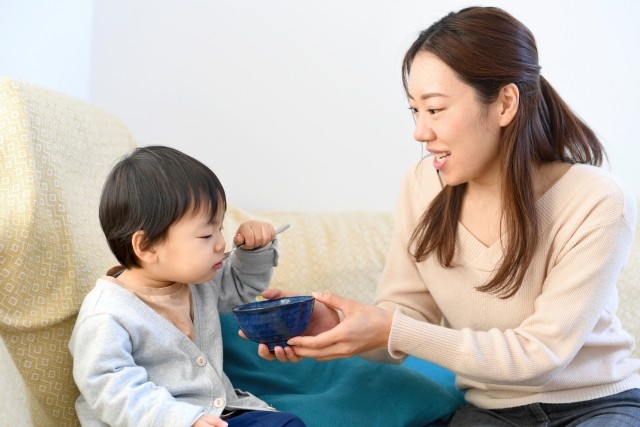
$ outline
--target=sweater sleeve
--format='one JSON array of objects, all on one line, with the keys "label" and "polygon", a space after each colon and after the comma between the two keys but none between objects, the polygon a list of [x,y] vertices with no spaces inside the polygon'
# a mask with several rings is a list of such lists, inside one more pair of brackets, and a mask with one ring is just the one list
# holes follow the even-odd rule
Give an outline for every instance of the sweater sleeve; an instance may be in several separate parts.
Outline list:
[{"label": "sweater sleeve", "polygon": [[277,238],[273,242],[261,248],[249,251],[240,248],[233,253],[230,259],[226,261],[218,277],[212,280],[214,286],[219,286],[219,293],[218,308],[220,313],[229,312],[234,306],[253,301],[263,291],[267,288],[278,260]]},{"label": "sweater sleeve", "polygon": [[[534,297],[533,312],[516,327],[502,330],[497,328],[481,331],[464,328],[455,330],[423,322],[414,315],[415,308],[403,302],[395,312],[389,343],[389,350],[392,355],[412,354],[444,366],[469,379],[483,383],[536,386],[545,384],[573,360],[588,341],[595,345],[603,345],[608,340],[618,346],[620,337],[608,327],[620,323],[615,319],[616,293],[616,282],[626,262],[632,242],[636,213],[632,199],[621,190],[614,193],[604,194],[587,201],[583,199],[576,201],[575,213],[565,221],[566,239],[557,243],[562,246],[553,252],[557,255],[547,265],[540,293]],[[602,353],[601,357],[620,357]],[[527,286],[526,277],[523,286]]]}]

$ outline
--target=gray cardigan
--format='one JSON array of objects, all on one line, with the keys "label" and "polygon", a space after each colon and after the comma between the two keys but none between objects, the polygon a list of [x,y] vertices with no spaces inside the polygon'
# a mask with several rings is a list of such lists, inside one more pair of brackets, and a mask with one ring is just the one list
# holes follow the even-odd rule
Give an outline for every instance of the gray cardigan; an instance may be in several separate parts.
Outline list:
[{"label": "gray cardigan", "polygon": [[222,346],[219,313],[228,312],[233,306],[254,300],[257,295],[268,286],[278,255],[275,243],[255,251],[236,251],[210,283],[191,285],[195,342],[191,340],[168,321],[127,290],[107,280],[98,279],[95,287],[84,299],[68,346],[74,359],[73,376],[81,394],[76,402],[77,414],[83,426],[191,426],[202,413],[220,416],[223,410],[244,409],[274,410],[269,405],[249,393],[235,390],[223,371]]}]

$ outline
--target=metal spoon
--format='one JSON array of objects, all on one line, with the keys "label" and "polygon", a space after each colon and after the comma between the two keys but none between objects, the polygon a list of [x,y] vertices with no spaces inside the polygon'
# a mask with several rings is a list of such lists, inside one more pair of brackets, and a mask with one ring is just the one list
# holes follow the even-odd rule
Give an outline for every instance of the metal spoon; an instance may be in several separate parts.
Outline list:
[{"label": "metal spoon", "polygon": [[[235,252],[237,248],[244,246],[244,243],[237,246],[231,250],[227,252],[225,252],[222,261],[226,261],[230,256],[233,252]],[[286,230],[290,227],[290,224],[285,224],[275,230],[276,235]]]}]

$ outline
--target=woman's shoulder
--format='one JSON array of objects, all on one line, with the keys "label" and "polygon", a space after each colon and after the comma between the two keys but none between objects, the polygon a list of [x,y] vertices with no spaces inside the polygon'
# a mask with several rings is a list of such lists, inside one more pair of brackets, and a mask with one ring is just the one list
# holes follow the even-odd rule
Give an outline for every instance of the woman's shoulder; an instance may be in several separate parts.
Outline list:
[{"label": "woman's shoulder", "polygon": [[586,164],[573,164],[565,175],[570,185],[574,188],[576,192],[596,198],[609,198],[613,197],[622,201],[625,199],[630,199],[634,202],[635,198],[633,193],[625,182],[605,168]]},{"label": "woman's shoulder", "polygon": [[622,216],[632,223],[635,223],[636,213],[636,198],[634,194],[624,182],[605,168],[586,164],[573,164],[543,196],[540,200],[541,206],[551,208],[565,210],[572,210],[576,212],[600,212],[602,215],[616,217]]}]

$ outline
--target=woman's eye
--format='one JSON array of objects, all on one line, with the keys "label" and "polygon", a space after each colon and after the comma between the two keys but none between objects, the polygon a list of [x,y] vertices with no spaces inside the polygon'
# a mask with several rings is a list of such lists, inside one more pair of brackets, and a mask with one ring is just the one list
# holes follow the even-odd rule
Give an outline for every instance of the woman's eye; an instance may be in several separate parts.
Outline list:
[{"label": "woman's eye", "polygon": [[[425,109],[426,112],[431,115],[434,115],[441,111],[441,109],[435,109],[431,108],[429,109]],[[419,112],[418,108],[413,107],[409,107],[409,109],[413,115],[417,115]]]}]

